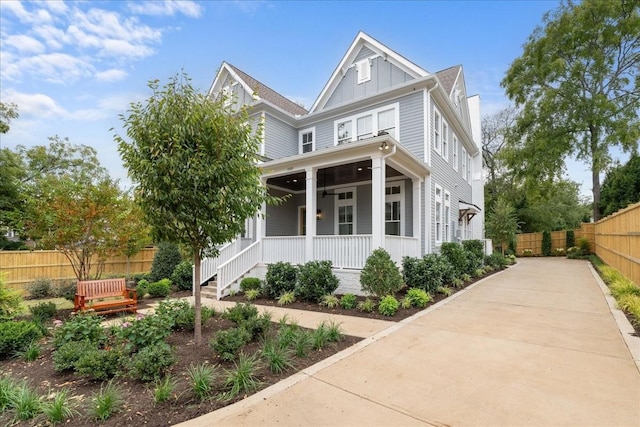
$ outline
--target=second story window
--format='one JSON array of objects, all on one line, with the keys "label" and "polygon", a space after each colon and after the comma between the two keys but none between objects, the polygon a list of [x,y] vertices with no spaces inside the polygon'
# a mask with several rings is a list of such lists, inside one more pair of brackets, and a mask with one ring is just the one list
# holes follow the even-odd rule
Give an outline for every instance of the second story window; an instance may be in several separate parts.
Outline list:
[{"label": "second story window", "polygon": [[372,119],[372,115],[366,115],[368,116],[361,117],[357,119],[357,139],[359,140],[371,137],[373,136]]},{"label": "second story window", "polygon": [[441,115],[436,111],[434,111],[434,148],[436,152],[440,154],[441,152]]},{"label": "second story window", "polygon": [[335,135],[334,144],[339,145],[373,137],[386,133],[397,140],[399,133],[398,127],[399,117],[399,104],[395,103],[368,111],[349,117],[339,119],[334,122],[334,129]]},{"label": "second story window", "polygon": [[301,154],[313,151],[315,150],[315,128],[311,128],[300,131],[299,136],[299,153]]},{"label": "second story window", "polygon": [[443,121],[442,124],[442,156],[445,160],[449,161],[449,143],[448,141],[449,127],[447,123]]},{"label": "second story window", "polygon": [[459,143],[458,145],[458,140],[455,134],[452,137],[452,144],[453,170],[458,171],[458,149]]},{"label": "second story window", "polygon": [[395,109],[390,109],[378,113],[378,134],[385,132],[395,139],[396,134],[395,130],[396,126],[395,119]]}]

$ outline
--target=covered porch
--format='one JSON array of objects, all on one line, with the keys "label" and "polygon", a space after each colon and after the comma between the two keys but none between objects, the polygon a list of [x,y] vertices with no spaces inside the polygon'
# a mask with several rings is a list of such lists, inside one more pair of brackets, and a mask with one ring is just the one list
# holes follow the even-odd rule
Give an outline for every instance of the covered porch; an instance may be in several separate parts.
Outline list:
[{"label": "covered porch", "polygon": [[284,159],[265,162],[262,180],[271,195],[287,197],[279,206],[263,206],[262,216],[255,223],[255,240],[261,242],[259,256],[264,264],[283,261],[299,264],[312,260],[330,260],[335,268],[361,269],[374,249],[381,247],[387,250],[395,262],[400,263],[404,256],[420,256],[424,251],[422,224],[424,182],[429,173],[427,166],[399,144],[388,134]]}]

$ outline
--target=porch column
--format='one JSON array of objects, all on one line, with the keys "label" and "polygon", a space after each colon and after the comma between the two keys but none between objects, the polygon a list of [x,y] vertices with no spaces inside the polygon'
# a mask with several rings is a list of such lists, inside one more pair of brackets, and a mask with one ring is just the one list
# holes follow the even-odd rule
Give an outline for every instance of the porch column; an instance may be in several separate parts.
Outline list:
[{"label": "porch column", "polygon": [[306,177],[306,225],[305,248],[305,261],[311,261],[314,259],[313,240],[316,234],[316,230],[317,192],[317,181],[316,179],[317,167],[309,167],[305,169]]},{"label": "porch column", "polygon": [[376,155],[372,157],[372,207],[371,211],[372,219],[372,250],[385,247],[384,207],[385,199],[385,181],[386,177],[385,168],[385,159],[380,155]]},{"label": "porch column", "polygon": [[420,179],[412,178],[413,190],[413,237],[418,239],[419,244],[418,253],[411,256],[420,256],[422,239],[421,220],[421,184],[422,180]]},{"label": "porch column", "polygon": [[[264,202],[257,214],[256,218],[255,241],[261,240],[266,234],[266,205]],[[266,180],[261,179],[261,185],[266,188]]]}]

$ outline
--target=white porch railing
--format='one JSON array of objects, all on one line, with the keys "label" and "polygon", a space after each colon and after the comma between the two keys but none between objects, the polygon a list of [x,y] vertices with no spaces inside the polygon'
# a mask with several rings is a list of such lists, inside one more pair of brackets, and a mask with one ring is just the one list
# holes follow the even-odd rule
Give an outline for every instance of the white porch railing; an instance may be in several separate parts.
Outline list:
[{"label": "white porch railing", "polygon": [[[212,277],[217,274],[218,266],[227,261],[241,251],[241,240],[237,239],[226,244],[220,248],[218,257],[212,258],[205,258],[201,260],[200,284],[204,283]],[[195,289],[195,266],[193,270],[194,284],[193,282],[194,287],[193,292]]]},{"label": "white porch railing", "polygon": [[314,236],[314,259],[319,260],[328,260],[332,261],[333,267],[342,268],[363,268],[367,258],[371,252],[372,235],[350,235],[348,236]]},{"label": "white porch railing", "polygon": [[390,255],[393,261],[399,266],[401,265],[403,256],[420,257],[420,243],[418,239],[413,237],[397,236],[386,235],[385,238],[385,248]]},{"label": "white porch railing", "polygon": [[235,256],[219,266],[217,269],[217,297],[218,301],[222,297],[223,291],[253,267],[260,261],[262,249],[261,242],[257,241],[243,250]]},{"label": "white porch railing", "polygon": [[295,264],[303,264],[305,261],[305,236],[284,236],[280,237],[267,237],[263,238],[263,263],[288,262]]}]

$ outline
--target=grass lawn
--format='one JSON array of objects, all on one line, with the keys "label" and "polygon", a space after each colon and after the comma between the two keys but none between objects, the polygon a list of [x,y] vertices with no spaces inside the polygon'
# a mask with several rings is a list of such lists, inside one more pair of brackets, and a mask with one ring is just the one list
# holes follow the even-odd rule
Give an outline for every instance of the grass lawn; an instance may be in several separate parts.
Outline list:
[{"label": "grass lawn", "polygon": [[28,300],[22,300],[22,308],[21,315],[26,315],[30,314],[29,308],[38,305],[42,303],[52,302],[56,304],[57,309],[74,309],[74,303],[62,297],[56,298],[51,298]]}]

